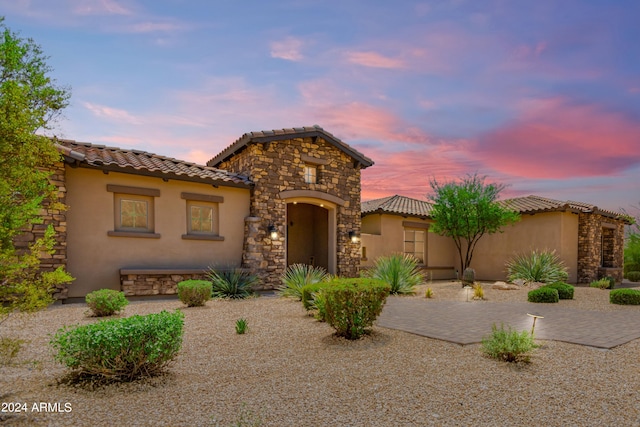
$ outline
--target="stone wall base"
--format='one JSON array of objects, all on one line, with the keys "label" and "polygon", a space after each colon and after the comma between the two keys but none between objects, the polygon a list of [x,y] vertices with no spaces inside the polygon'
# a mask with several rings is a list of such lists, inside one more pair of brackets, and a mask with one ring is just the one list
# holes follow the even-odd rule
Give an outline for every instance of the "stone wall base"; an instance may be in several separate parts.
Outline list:
[{"label": "stone wall base", "polygon": [[126,296],[168,295],[173,295],[177,294],[177,284],[182,281],[193,279],[199,280],[206,279],[205,272],[192,272],[188,273],[179,271],[173,272],[169,271],[165,272],[146,273],[140,272],[129,273],[121,271],[120,275],[121,289]]}]

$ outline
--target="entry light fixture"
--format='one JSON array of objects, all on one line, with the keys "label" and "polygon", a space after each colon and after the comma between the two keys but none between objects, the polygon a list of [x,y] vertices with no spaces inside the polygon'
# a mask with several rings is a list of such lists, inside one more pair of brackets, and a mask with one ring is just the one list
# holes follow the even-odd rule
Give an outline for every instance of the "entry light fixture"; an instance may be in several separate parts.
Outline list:
[{"label": "entry light fixture", "polygon": [[360,234],[355,231],[350,231],[349,233],[349,237],[352,243],[356,243],[360,241]]},{"label": "entry light fixture", "polygon": [[278,231],[275,225],[271,224],[273,225],[269,225],[268,230],[268,231],[270,234],[271,239],[273,239],[274,240],[278,238]]}]

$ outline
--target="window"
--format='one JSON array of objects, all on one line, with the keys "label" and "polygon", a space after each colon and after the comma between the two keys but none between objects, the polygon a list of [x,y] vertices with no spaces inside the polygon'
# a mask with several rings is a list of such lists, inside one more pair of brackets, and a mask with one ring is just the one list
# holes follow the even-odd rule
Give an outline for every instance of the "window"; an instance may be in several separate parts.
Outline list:
[{"label": "window", "polygon": [[413,256],[418,259],[420,264],[425,264],[425,242],[426,230],[422,229],[404,229],[404,253]]},{"label": "window", "polygon": [[304,166],[304,179],[305,183],[315,184],[317,181],[317,166],[308,164]]},{"label": "window", "polygon": [[182,235],[182,239],[201,240],[225,240],[219,233],[219,204],[224,201],[224,197],[203,194],[189,193],[182,193],[181,198],[186,200],[187,216],[187,223],[186,225],[187,233]]},{"label": "window", "polygon": [[107,191],[114,193],[114,230],[107,233],[111,236],[130,237],[144,237],[159,238],[161,235],[154,233],[154,197],[160,196],[160,191],[155,189],[113,185],[107,185]]}]

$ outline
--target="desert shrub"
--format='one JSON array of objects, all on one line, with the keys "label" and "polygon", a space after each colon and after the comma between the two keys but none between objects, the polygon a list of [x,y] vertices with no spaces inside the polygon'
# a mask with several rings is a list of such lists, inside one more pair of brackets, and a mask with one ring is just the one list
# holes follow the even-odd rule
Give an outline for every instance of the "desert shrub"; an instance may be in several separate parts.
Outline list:
[{"label": "desert shrub", "polygon": [[302,288],[308,285],[325,281],[329,276],[325,270],[321,267],[316,267],[304,264],[293,264],[287,268],[281,279],[282,283],[278,289],[279,295],[286,297],[293,297],[302,300]]},{"label": "desert shrub", "polygon": [[473,297],[473,299],[477,299],[484,300],[484,290],[481,284],[474,284],[473,287],[474,292]]},{"label": "desert shrub", "polygon": [[567,269],[562,261],[555,253],[555,251],[538,251],[534,250],[529,254],[522,254],[516,255],[506,263],[508,278],[511,282],[518,279],[524,280],[527,282],[541,282],[546,283],[563,282],[568,279]]},{"label": "desert shrub", "polygon": [[356,278],[352,279],[335,279],[331,281],[329,286],[322,288],[320,292],[324,299],[325,319],[336,331],[337,335],[351,340],[360,338],[373,323],[381,312],[390,291],[390,286],[380,280],[367,278]]},{"label": "desert shrub", "polygon": [[311,310],[316,309],[315,300],[320,290],[324,287],[326,287],[329,282],[317,282],[306,285],[301,288],[301,298],[303,306],[307,311]]},{"label": "desert shrub", "polygon": [[634,289],[617,289],[610,292],[610,303],[616,304],[627,305],[640,305],[640,290]]},{"label": "desert shrub", "polygon": [[558,293],[559,299],[573,299],[574,295],[574,286],[570,285],[563,282],[558,282],[550,284],[543,286],[549,288],[556,289]]},{"label": "desert shrub", "polygon": [[88,306],[96,317],[110,316],[124,309],[129,303],[123,292],[110,289],[102,289],[91,292],[85,296],[85,300]]},{"label": "desert shrub", "polygon": [[425,298],[429,298],[427,299],[433,298],[433,290],[429,287],[428,287],[425,292]]},{"label": "desert shrub", "polygon": [[610,276],[606,276],[601,279],[608,280],[609,284],[608,290],[609,289],[614,289],[615,287],[616,282],[614,277]]},{"label": "desert shrub", "polygon": [[242,318],[241,318],[236,321],[235,328],[237,334],[244,334],[247,332],[248,328],[248,323],[246,319]]},{"label": "desert shrub", "polygon": [[594,281],[590,282],[590,287],[602,289],[609,289],[610,283],[608,279],[604,278],[605,279],[601,279]]},{"label": "desert shrub", "polygon": [[376,258],[373,268],[366,273],[368,277],[380,280],[390,286],[391,294],[414,294],[414,287],[422,283],[424,276],[418,267],[418,261],[415,257],[405,254],[393,254],[393,255]]},{"label": "desert shrub", "polygon": [[640,271],[631,271],[627,273],[627,279],[632,282],[636,282],[640,281]]},{"label": "desert shrub", "polygon": [[472,286],[475,282],[475,274],[476,274],[474,269],[469,267],[470,268],[466,268],[463,272],[462,279],[462,284],[463,286],[467,285]]},{"label": "desert shrub", "polygon": [[22,347],[25,342],[24,340],[6,337],[2,337],[0,340],[0,366],[6,366],[11,364],[13,360],[18,354]]},{"label": "desert shrub", "polygon": [[559,300],[559,294],[558,290],[548,287],[544,286],[537,289],[533,290],[528,293],[528,301],[535,303],[557,303]]},{"label": "desert shrub", "polygon": [[252,287],[258,283],[259,278],[245,270],[236,268],[236,269],[217,270],[210,267],[207,273],[207,277],[212,283],[212,298],[244,299],[252,295],[253,291]]},{"label": "desert shrub", "polygon": [[628,273],[631,272],[636,272],[640,271],[640,264],[638,264],[631,262],[625,262],[623,266],[623,270],[624,276],[628,278]]},{"label": "desert shrub", "polygon": [[107,380],[129,381],[139,377],[159,374],[176,356],[182,345],[184,314],[178,310],[172,313],[165,311],[144,316],[136,315],[127,318],[106,320],[92,324],[59,329],[50,343],[56,352],[55,359],[69,368],[78,375],[95,377]]},{"label": "desert shrub", "polygon": [[499,330],[494,323],[492,327],[492,332],[491,336],[482,340],[482,351],[489,357],[508,362],[530,362],[530,352],[538,346],[534,342],[532,334],[527,331],[513,331],[510,326],[506,331],[503,324]]},{"label": "desert shrub", "polygon": [[212,283],[206,280],[196,280],[192,279],[179,282],[177,285],[177,291],[179,300],[189,307],[193,307],[204,306],[207,301],[211,299],[212,291]]}]

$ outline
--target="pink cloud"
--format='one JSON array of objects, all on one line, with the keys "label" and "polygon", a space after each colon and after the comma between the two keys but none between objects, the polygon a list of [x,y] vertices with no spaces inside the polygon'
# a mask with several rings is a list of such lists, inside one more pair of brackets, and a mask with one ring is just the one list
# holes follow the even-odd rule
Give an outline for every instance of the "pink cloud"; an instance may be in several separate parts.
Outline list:
[{"label": "pink cloud", "polygon": [[119,3],[121,2],[113,0],[82,0],[80,1],[73,1],[72,12],[74,14],[83,16],[90,15],[131,15],[132,11]]},{"label": "pink cloud", "polygon": [[351,52],[346,52],[345,56],[348,62],[362,66],[375,68],[398,69],[403,68],[407,65],[402,60],[384,56],[376,52],[370,51],[353,51]]},{"label": "pink cloud", "polygon": [[304,58],[301,52],[301,48],[303,47],[303,41],[297,38],[292,37],[288,37],[279,41],[274,41],[270,43],[270,51],[271,57],[292,61],[300,61]]},{"label": "pink cloud", "polygon": [[119,109],[97,104],[87,102],[83,102],[83,106],[96,116],[102,118],[107,119],[112,121],[123,122],[130,124],[140,124],[142,123],[141,119],[133,115],[125,110]]},{"label": "pink cloud", "polygon": [[613,175],[640,163],[640,123],[629,118],[620,113],[606,110],[594,104],[573,104],[562,98],[553,98],[527,102],[522,106],[520,117],[513,121],[480,137],[474,151],[479,158],[495,169],[515,176],[534,178],[560,178]]}]

